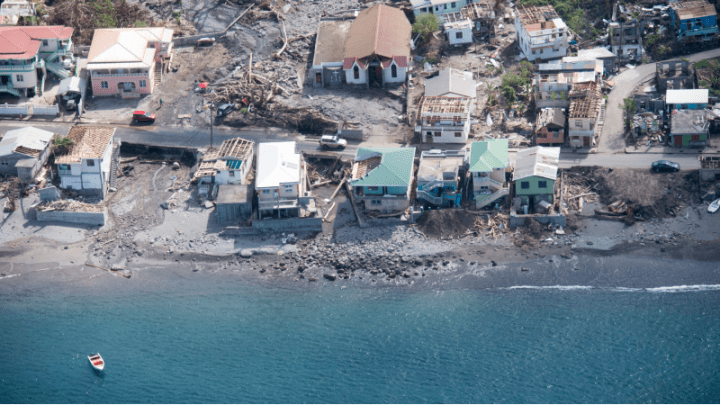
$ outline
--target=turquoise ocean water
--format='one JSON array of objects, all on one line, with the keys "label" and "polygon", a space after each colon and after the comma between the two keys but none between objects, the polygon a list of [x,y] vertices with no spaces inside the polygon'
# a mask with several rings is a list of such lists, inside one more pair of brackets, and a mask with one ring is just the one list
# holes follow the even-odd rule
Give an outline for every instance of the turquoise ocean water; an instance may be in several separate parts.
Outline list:
[{"label": "turquoise ocean water", "polygon": [[[282,287],[238,282],[213,282],[202,285],[174,285],[166,288],[116,289],[88,292],[71,289],[33,289],[0,295],[0,402],[32,402],[91,403],[305,402],[454,403],[481,402],[687,402],[720,403],[720,291],[717,287],[701,288],[638,289],[530,288],[438,291],[396,288]],[[96,376],[85,356],[98,350],[106,360],[106,373]]]}]

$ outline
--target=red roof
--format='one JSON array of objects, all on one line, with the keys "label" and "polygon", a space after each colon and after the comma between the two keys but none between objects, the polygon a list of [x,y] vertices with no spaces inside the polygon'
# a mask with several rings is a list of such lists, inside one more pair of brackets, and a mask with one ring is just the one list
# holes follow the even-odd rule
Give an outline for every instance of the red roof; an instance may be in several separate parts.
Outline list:
[{"label": "red roof", "polygon": [[375,55],[391,58],[394,55],[402,55],[406,56],[410,54],[410,47],[411,25],[402,10],[382,4],[364,10],[360,12],[349,28],[345,51],[345,57],[351,57],[364,58]]},{"label": "red roof", "polygon": [[359,59],[354,57],[350,57],[348,58],[344,58],[343,64],[343,68],[344,70],[351,69],[354,63],[355,63],[356,61],[360,68],[364,69],[365,65],[364,60]]},{"label": "red roof", "polygon": [[0,27],[0,59],[28,59],[33,57],[37,54],[40,44],[40,39],[55,39],[64,40],[69,39],[73,31],[72,27],[56,26],[37,26],[35,27],[26,26],[22,27]]},{"label": "red roof", "polygon": [[394,56],[391,58],[383,59],[381,63],[383,68],[388,68],[393,60],[395,63],[398,67],[403,68],[407,67],[407,57],[405,56]]}]

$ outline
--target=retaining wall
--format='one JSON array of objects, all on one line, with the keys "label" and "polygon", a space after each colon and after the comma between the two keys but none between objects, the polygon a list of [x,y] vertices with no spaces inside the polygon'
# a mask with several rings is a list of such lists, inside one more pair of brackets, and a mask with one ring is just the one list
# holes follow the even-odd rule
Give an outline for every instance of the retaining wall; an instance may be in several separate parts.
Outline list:
[{"label": "retaining wall", "polygon": [[98,225],[102,226],[105,224],[107,215],[107,210],[103,210],[102,212],[86,212],[60,211],[55,210],[53,211],[36,211],[37,221],[43,222],[52,221],[74,223],[90,225]]},{"label": "retaining wall", "polygon": [[566,217],[562,215],[518,215],[512,216],[511,214],[510,218],[510,222],[509,226],[512,228],[525,225],[527,219],[532,218],[543,224],[547,224],[551,223],[555,225],[566,226]]},{"label": "retaining wall", "polygon": [[365,140],[365,138],[362,130],[358,130],[340,129],[342,130],[338,130],[338,135],[342,138],[350,140]]},{"label": "retaining wall", "polygon": [[259,232],[281,232],[304,231],[322,231],[322,218],[316,217],[318,218],[298,218],[274,219],[254,220],[252,223],[252,228]]}]

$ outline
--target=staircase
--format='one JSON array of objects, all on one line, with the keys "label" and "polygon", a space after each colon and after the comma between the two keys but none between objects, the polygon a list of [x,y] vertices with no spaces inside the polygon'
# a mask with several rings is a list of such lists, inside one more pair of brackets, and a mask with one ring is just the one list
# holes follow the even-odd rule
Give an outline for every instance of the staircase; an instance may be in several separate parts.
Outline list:
[{"label": "staircase", "polygon": [[12,87],[3,85],[1,86],[0,87],[0,92],[5,92],[13,95],[17,97],[20,97],[20,94],[18,90]]},{"label": "staircase", "polygon": [[443,200],[441,196],[439,197],[434,196],[428,192],[426,191],[418,191],[417,194],[417,198],[423,200],[424,200],[438,206],[442,205]]},{"label": "staircase", "polygon": [[117,189],[116,185],[119,160],[119,156],[120,148],[116,142],[113,146],[113,151],[111,157],[111,163],[109,183],[109,187],[112,188]]},{"label": "staircase", "polygon": [[67,51],[65,50],[59,50],[51,54],[46,58],[45,59],[49,62],[51,62],[56,58],[63,55],[67,54]]},{"label": "staircase", "polygon": [[481,195],[476,198],[476,209],[480,209],[502,197],[509,195],[509,188],[503,188],[493,193],[486,195]]},{"label": "staircase", "polygon": [[602,131],[604,126],[606,109],[604,105],[599,108],[601,109],[600,110],[598,116],[596,129],[595,131],[595,135],[599,137],[602,133]]},{"label": "staircase", "polygon": [[442,180],[434,180],[430,182],[423,185],[423,190],[431,190],[437,187],[442,187],[445,185],[444,184]]},{"label": "staircase", "polygon": [[162,79],[162,67],[158,67],[156,64],[154,79],[154,82],[156,85],[161,83]]},{"label": "staircase", "polygon": [[59,64],[50,62],[45,63],[47,69],[56,74],[60,77],[63,78],[67,78],[71,76],[72,76],[72,72],[66,69],[62,68]]}]

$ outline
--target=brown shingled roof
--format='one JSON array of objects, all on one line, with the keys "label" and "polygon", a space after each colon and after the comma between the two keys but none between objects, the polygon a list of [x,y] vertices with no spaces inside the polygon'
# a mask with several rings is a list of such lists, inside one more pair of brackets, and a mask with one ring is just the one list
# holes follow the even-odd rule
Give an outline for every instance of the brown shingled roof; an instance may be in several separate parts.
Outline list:
[{"label": "brown shingled roof", "polygon": [[410,48],[411,26],[406,16],[400,9],[381,4],[360,12],[349,28],[345,51],[345,58],[363,58],[374,55],[390,58],[394,56],[409,56]]},{"label": "brown shingled roof", "polygon": [[67,137],[73,141],[73,144],[65,154],[57,156],[55,162],[59,164],[80,163],[83,158],[88,159],[97,159],[101,158],[113,136],[115,131],[114,127],[77,126],[73,126],[69,131]]}]

